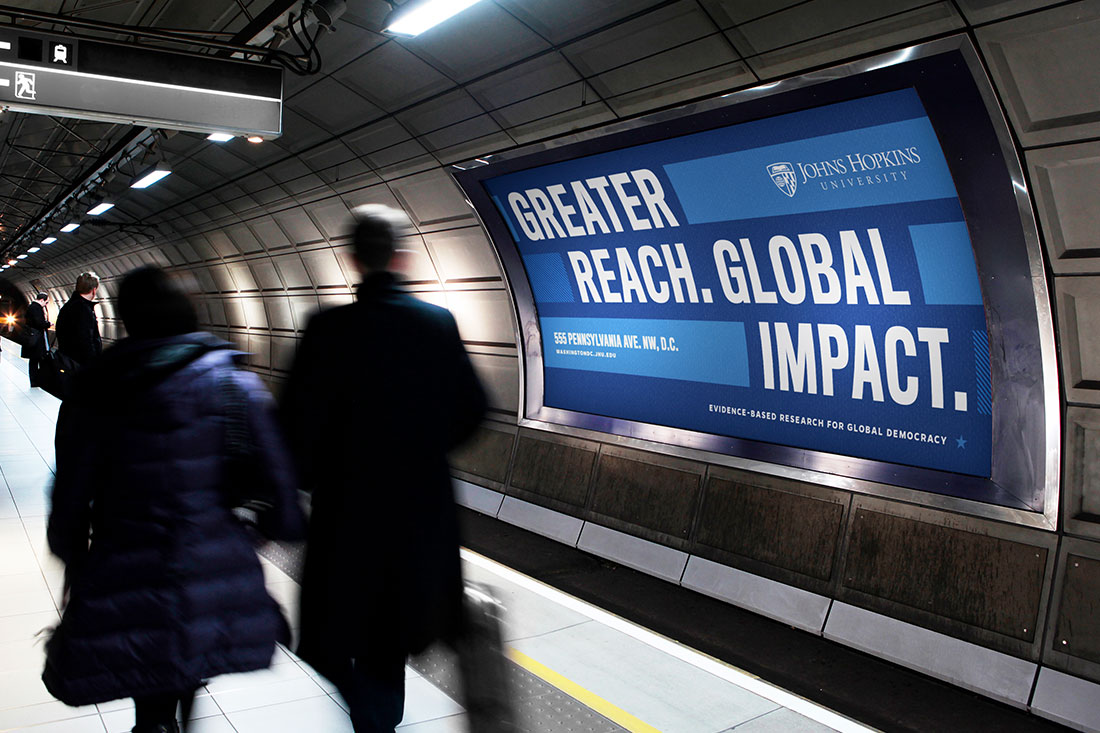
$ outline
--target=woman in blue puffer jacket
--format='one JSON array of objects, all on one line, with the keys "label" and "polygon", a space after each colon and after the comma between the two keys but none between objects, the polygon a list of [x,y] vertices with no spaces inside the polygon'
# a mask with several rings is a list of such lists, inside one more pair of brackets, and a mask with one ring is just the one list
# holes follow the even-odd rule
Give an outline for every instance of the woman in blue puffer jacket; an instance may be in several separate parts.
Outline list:
[{"label": "woman in blue puffer jacket", "polygon": [[61,622],[48,643],[44,682],[53,695],[73,706],[134,697],[137,733],[176,730],[176,706],[182,702],[185,722],[195,690],[212,676],[268,667],[277,640],[287,642],[288,628],[276,602],[268,595],[249,533],[232,511],[244,499],[264,499],[260,530],[273,539],[302,539],[305,529],[286,452],[274,420],[273,400],[255,375],[235,368],[241,353],[209,334],[198,332],[195,310],[184,290],[163,270],[146,266],[126,275],[118,290],[117,309],[129,335],[78,374],[73,394],[63,403],[56,426],[56,473],[48,531],[50,549],[65,562],[68,600]]}]

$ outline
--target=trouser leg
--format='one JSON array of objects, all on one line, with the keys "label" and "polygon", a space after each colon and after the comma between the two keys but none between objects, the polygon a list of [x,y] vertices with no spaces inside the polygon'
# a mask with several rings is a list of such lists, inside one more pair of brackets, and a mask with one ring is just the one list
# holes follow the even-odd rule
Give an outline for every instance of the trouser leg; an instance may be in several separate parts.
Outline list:
[{"label": "trouser leg", "polygon": [[176,731],[176,711],[179,700],[179,695],[171,693],[134,698],[135,708],[135,725],[133,729],[134,733],[158,732],[158,726],[162,726],[161,730],[170,731]]},{"label": "trouser leg", "polygon": [[162,694],[135,698],[135,722],[134,733],[158,733],[162,731],[173,732],[179,730],[176,720],[177,705],[182,710],[183,730],[187,729],[196,690],[188,690],[183,692]]},{"label": "trouser leg", "polygon": [[182,721],[181,730],[188,731],[190,724],[191,713],[193,706],[195,697],[197,690],[192,690],[180,696],[180,717]]},{"label": "trouser leg", "polygon": [[403,717],[404,697],[405,655],[398,654],[376,659],[363,658],[354,660],[351,669],[339,680],[332,680],[348,704],[354,730],[358,733],[392,733]]},{"label": "trouser leg", "polygon": [[35,388],[38,384],[39,368],[39,360],[35,357],[30,357],[28,360],[28,373],[30,386]]}]

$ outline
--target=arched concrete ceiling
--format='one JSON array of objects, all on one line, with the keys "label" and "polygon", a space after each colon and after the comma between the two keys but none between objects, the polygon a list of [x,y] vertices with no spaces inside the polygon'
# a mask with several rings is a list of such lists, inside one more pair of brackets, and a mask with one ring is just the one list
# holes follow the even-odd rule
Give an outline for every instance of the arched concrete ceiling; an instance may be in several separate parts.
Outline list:
[{"label": "arched concrete ceiling", "polygon": [[[320,306],[350,301],[354,282],[343,235],[350,208],[369,201],[401,206],[410,212],[418,233],[404,244],[415,253],[409,287],[452,309],[502,412],[516,413],[518,376],[514,318],[502,274],[486,235],[448,172],[455,163],[542,141],[955,32],[969,32],[986,55],[999,53],[993,41],[1039,18],[1062,24],[1067,14],[1096,24],[1097,4],[1020,0],[605,0],[486,0],[416,39],[393,39],[378,32],[389,5],[381,0],[349,0],[347,11],[319,44],[324,66],[318,75],[285,77],[284,135],[256,146],[241,139],[218,145],[192,133],[177,133],[161,144],[174,175],[146,191],[124,190],[98,226],[83,226],[6,272],[23,290],[47,289],[60,304],[80,271],[91,268],[104,277],[103,331],[108,340],[122,334],[110,304],[116,278],[140,263],[157,262],[193,272],[203,291],[204,325],[252,352],[252,368],[278,383],[309,314]],[[164,0],[118,3],[64,1],[25,4],[54,12],[60,9],[124,23],[236,33],[267,3]],[[1010,114],[1021,108],[1014,70],[992,58],[994,77]],[[4,129],[33,128],[38,122],[7,114]],[[1061,53],[1072,58],[1086,41],[1073,37]],[[119,130],[88,130],[102,146]],[[11,169],[34,178],[26,166]]]}]

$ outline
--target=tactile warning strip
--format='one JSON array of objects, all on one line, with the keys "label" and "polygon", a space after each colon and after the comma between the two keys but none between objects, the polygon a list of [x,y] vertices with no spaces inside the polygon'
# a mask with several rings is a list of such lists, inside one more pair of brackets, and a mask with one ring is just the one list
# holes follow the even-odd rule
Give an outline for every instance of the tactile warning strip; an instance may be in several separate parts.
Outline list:
[{"label": "tactile warning strip", "polygon": [[[627,730],[594,711],[510,661],[506,661],[511,693],[516,706],[518,730],[527,733],[615,733]],[[453,653],[442,647],[434,647],[410,661],[410,666],[446,694],[459,701],[461,696]]]},{"label": "tactile warning strip", "polygon": [[297,582],[300,583],[305,551],[305,543],[268,542],[258,546],[258,553]]}]

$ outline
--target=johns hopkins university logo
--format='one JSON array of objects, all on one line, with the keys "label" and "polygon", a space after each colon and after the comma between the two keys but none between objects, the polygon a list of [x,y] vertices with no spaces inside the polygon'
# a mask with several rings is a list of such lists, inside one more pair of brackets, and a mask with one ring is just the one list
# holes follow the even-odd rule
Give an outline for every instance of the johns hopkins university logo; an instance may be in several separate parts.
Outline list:
[{"label": "johns hopkins university logo", "polygon": [[788,162],[779,162],[767,166],[767,171],[778,188],[789,197],[793,197],[797,189],[797,180],[794,167]]}]

